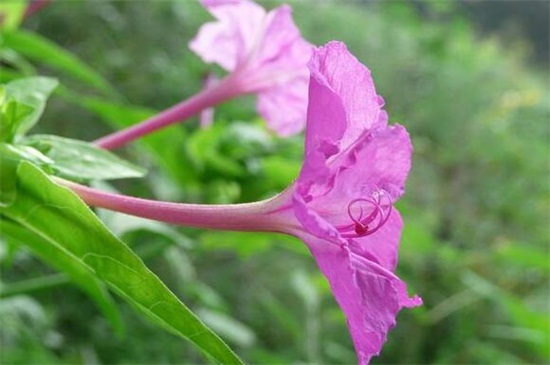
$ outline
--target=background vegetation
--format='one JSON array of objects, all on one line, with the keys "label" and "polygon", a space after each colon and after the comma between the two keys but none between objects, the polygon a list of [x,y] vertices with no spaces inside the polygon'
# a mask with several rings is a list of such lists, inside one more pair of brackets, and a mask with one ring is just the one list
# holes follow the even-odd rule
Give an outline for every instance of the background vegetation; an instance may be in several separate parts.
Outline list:
[{"label": "background vegetation", "polygon": [[[294,2],[294,16],[306,38],[318,45],[332,39],[342,40],[372,71],[380,94],[385,97],[391,121],[407,126],[415,146],[414,164],[404,199],[398,205],[406,221],[397,273],[409,283],[410,291],[422,295],[426,305],[418,309],[402,311],[377,364],[465,364],[546,363],[550,362],[549,293],[549,110],[548,70],[527,65],[526,43],[479,37],[465,19],[453,13],[453,6],[424,3],[423,14],[410,2],[376,2],[366,6],[353,2]],[[249,363],[352,363],[356,361],[343,316],[304,245],[297,240],[277,235],[202,231],[154,224],[102,211],[99,215],[134,248],[151,268]],[[4,81],[21,74],[55,75],[64,85],[50,101],[43,121],[33,131],[91,140],[167,107],[198,91],[208,71],[222,72],[202,62],[185,46],[209,15],[194,1],[133,2],[77,2],[58,1],[26,20],[23,27],[53,41],[79,57],[110,82],[115,91],[98,92],[67,72],[66,68],[39,55],[24,62],[3,49],[3,64],[18,64],[17,73],[1,72]],[[204,359],[189,345],[137,316],[130,307],[119,301],[127,333],[119,336],[84,293],[22,248],[2,242],[0,246],[2,297],[0,304],[1,363],[12,364],[105,364],[196,363]],[[255,113],[253,97],[232,101],[216,109],[214,126],[202,130],[195,121],[174,127],[124,150],[122,155],[150,169],[146,180],[127,180],[110,187],[135,195],[187,202],[224,203],[251,201],[270,196],[284,189],[296,176],[301,163],[303,136],[283,141],[267,132]]]}]

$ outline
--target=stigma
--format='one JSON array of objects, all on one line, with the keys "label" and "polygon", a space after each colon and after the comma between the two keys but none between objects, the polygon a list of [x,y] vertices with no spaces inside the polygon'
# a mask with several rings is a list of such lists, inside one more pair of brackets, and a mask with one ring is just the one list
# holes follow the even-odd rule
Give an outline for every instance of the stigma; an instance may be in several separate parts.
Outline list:
[{"label": "stigma", "polygon": [[356,238],[371,235],[378,231],[388,220],[391,214],[392,208],[392,200],[389,194],[385,190],[380,190],[373,193],[369,196],[355,199],[349,202],[347,209],[348,216],[351,222],[345,225],[337,226],[336,227],[343,238]]}]

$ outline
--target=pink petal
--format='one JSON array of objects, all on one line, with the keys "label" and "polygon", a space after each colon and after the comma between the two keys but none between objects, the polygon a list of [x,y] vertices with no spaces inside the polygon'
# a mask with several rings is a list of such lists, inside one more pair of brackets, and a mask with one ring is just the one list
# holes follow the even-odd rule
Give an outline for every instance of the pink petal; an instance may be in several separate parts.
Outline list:
[{"label": "pink petal", "polygon": [[[355,199],[364,197],[381,188],[389,193],[395,202],[404,192],[405,181],[410,169],[412,146],[406,130],[400,126],[387,127],[387,113],[381,109],[380,98],[376,93],[368,69],[359,63],[341,43],[333,42],[315,51],[310,64],[311,76],[306,138],[306,156],[298,182],[298,189],[304,197],[309,196],[319,198],[314,209],[334,212],[334,206],[338,206]],[[340,209],[343,215],[346,209]]]},{"label": "pink petal", "polygon": [[342,155],[339,161],[333,163],[339,168],[331,170],[337,175],[333,181],[331,195],[318,201],[319,205],[340,204],[344,197],[351,199],[365,197],[378,190],[382,189],[389,193],[394,203],[404,192],[406,179],[409,173],[411,166],[412,145],[408,134],[405,128],[399,125],[392,126],[374,130],[357,143],[346,155]]},{"label": "pink petal", "polygon": [[395,209],[393,209],[387,222],[374,234],[354,239],[350,244],[353,248],[354,252],[360,253],[363,257],[367,257],[372,261],[393,272],[397,264],[400,239],[403,223],[400,213]]},{"label": "pink petal", "polygon": [[218,21],[207,23],[201,27],[198,34],[189,44],[190,49],[203,58],[205,62],[218,64],[228,71],[233,71],[238,64],[246,60],[256,41],[258,30],[263,28],[263,23],[266,13],[263,8],[251,1],[243,0],[202,0],[201,2],[212,15],[216,17]]},{"label": "pink petal", "polygon": [[[339,97],[346,113],[345,118],[341,118],[332,122],[332,128],[337,131],[336,137],[332,136],[331,129],[325,128],[325,133],[321,135],[315,133],[310,135],[308,126],[307,145],[318,139],[340,140],[340,149],[344,150],[366,130],[376,127],[385,126],[385,119],[379,115],[384,102],[382,98],[377,95],[370,71],[353,56],[347,49],[344,43],[333,41],[315,51],[309,66],[312,79],[316,79],[318,84],[325,87],[311,90],[310,99],[315,100],[323,93],[331,92]],[[308,112],[308,123],[316,123],[316,121],[310,121],[309,116],[321,115],[327,111],[326,105],[319,105],[311,103]]]},{"label": "pink petal", "polygon": [[324,80],[317,77],[312,73],[309,86],[309,103],[307,113],[307,119],[304,163],[298,180],[301,184],[305,184],[303,193],[309,194],[308,190],[315,184],[317,185],[326,184],[331,174],[331,172],[327,165],[327,160],[331,157],[337,154],[340,150],[339,142],[345,132],[346,126],[346,113],[341,98],[323,83]]},{"label": "pink petal", "polygon": [[[317,195],[326,193],[332,187],[325,185],[334,182],[334,178],[349,161],[348,155],[352,155],[354,149],[373,129],[383,129],[387,124],[387,113],[381,109],[384,100],[377,95],[369,70],[358,61],[347,49],[343,43],[331,42],[325,46],[316,49],[309,64],[311,75],[310,79],[309,98],[310,102],[308,106],[305,152],[305,162],[298,180],[303,184],[301,188],[306,194]],[[350,185],[357,183],[359,178],[350,180]],[[362,163],[368,164],[370,160],[366,159]]]},{"label": "pink petal", "polygon": [[295,216],[303,227],[307,233],[324,240],[328,245],[329,241],[331,244],[342,245],[347,243],[343,240],[336,228],[319,215],[313,210],[308,207],[306,203],[298,193],[293,193],[292,202]]},{"label": "pink petal", "polygon": [[279,135],[284,137],[293,135],[301,131],[305,124],[305,107],[307,104],[307,78],[302,79],[297,79],[282,86],[270,88],[259,93],[258,96],[258,112],[266,121],[269,127]]},{"label": "pink petal", "polygon": [[281,74],[283,70],[288,76],[279,80],[281,85],[287,80],[297,77],[304,78],[303,82],[307,85],[309,77],[309,72],[307,64],[311,57],[313,47],[306,41],[302,38],[299,30],[292,19],[292,8],[287,5],[283,5],[270,11],[265,18],[264,23],[264,28],[256,31],[258,37],[252,55],[255,68],[267,69],[264,72]]},{"label": "pink petal", "polygon": [[349,329],[361,365],[367,365],[372,357],[378,355],[386,339],[388,331],[396,325],[395,318],[402,307],[413,307],[423,304],[419,297],[409,298],[406,291],[406,284],[392,273],[381,266],[344,247],[339,247],[317,238],[305,235],[302,239],[307,243],[321,270],[328,280],[335,298],[346,316]]}]

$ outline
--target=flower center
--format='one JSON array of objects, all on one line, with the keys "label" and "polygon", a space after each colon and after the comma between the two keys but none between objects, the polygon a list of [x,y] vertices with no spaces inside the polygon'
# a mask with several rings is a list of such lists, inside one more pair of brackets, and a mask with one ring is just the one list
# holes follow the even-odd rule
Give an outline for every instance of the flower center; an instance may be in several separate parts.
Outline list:
[{"label": "flower center", "polygon": [[348,205],[348,215],[352,222],[351,224],[344,225],[336,227],[344,238],[355,238],[370,235],[376,232],[386,223],[390,216],[392,208],[392,202],[391,198],[387,192],[382,190],[373,193],[370,197],[354,199]]}]

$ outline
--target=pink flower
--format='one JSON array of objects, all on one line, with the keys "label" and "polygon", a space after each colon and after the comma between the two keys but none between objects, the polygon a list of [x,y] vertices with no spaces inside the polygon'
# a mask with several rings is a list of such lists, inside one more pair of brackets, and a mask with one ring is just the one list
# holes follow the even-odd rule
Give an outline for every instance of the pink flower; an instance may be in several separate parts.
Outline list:
[{"label": "pink flower", "polygon": [[304,128],[307,103],[307,84],[309,75],[307,65],[311,55],[312,46],[302,38],[298,29],[292,21],[291,9],[287,4],[266,13],[263,8],[251,1],[245,0],[202,0],[202,3],[217,21],[203,25],[195,38],[189,44],[190,48],[206,62],[218,64],[233,75],[231,76],[242,92],[258,94],[258,111],[266,120],[271,129],[285,137],[299,132]]},{"label": "pink flower", "polygon": [[293,212],[299,223],[291,233],[299,237],[308,245],[320,268],[328,280],[336,299],[346,316],[349,329],[361,364],[367,364],[373,355],[378,355],[388,332],[395,324],[395,318],[401,308],[421,305],[421,298],[408,298],[405,284],[393,272],[397,263],[397,252],[403,223],[399,214],[391,205],[403,194],[406,177],[410,169],[412,148],[408,134],[401,125],[387,126],[387,112],[382,109],[384,101],[376,92],[369,70],[350,54],[343,43],[333,42],[315,51],[309,66],[311,73],[305,147],[305,161],[300,174],[293,187],[292,202]]},{"label": "pink flower", "polygon": [[161,202],[110,194],[70,183],[64,183],[78,193],[88,204],[170,223],[215,229],[282,232],[301,238],[308,246],[322,272],[327,278],[336,299],[346,316],[349,329],[361,365],[367,365],[373,356],[378,355],[391,328],[395,326],[395,319],[401,308],[419,306],[423,301],[418,297],[409,298],[405,283],[394,274],[400,237],[403,223],[399,213],[392,205],[404,192],[405,181],[410,170],[412,146],[405,128],[399,125],[387,126],[388,116],[383,109],[384,101],[376,92],[369,70],[365,67],[340,42],[332,42],[314,51],[310,64],[310,77],[304,164],[297,180],[283,193],[266,201],[233,205],[198,205]]}]

